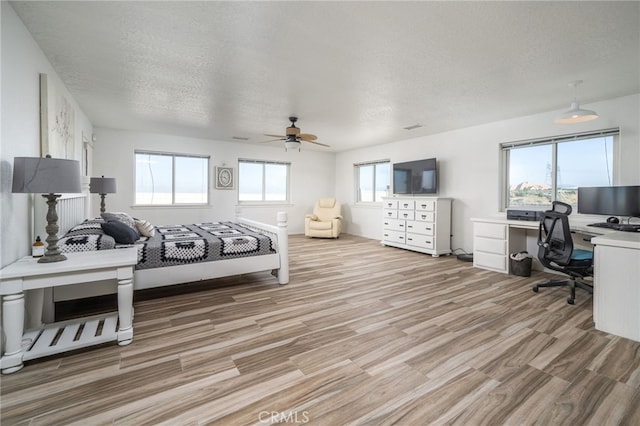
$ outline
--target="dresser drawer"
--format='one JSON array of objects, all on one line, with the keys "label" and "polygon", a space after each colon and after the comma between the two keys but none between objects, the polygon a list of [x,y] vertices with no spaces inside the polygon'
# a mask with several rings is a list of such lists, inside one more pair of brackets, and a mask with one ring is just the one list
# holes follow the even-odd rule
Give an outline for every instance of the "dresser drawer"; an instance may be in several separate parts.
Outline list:
[{"label": "dresser drawer", "polygon": [[506,261],[508,257],[489,253],[473,252],[474,266],[477,267],[489,269],[507,273],[507,266]]},{"label": "dresser drawer", "polygon": [[501,255],[507,255],[507,247],[506,240],[496,239],[492,238],[480,237],[476,236],[474,239],[474,252],[483,252],[496,254]]},{"label": "dresser drawer", "polygon": [[478,222],[474,222],[474,236],[479,237],[483,237],[499,239],[506,240],[507,232],[507,225],[498,224],[492,223]]},{"label": "dresser drawer", "polygon": [[385,209],[383,211],[383,217],[386,218],[398,218],[398,211],[399,210]]},{"label": "dresser drawer", "polygon": [[434,238],[431,236],[416,234],[410,233],[406,233],[406,244],[427,249],[434,249]]},{"label": "dresser drawer", "polygon": [[435,200],[417,200],[415,203],[415,208],[416,210],[425,211],[435,211]]},{"label": "dresser drawer", "polygon": [[435,222],[435,214],[434,212],[422,211],[416,211],[415,214],[415,220],[430,222]]},{"label": "dresser drawer", "polygon": [[398,200],[398,209],[410,210],[414,210],[415,206],[415,204],[414,200]]},{"label": "dresser drawer", "polygon": [[389,230],[383,230],[383,240],[386,241],[398,243],[406,244],[405,234],[404,232]]},{"label": "dresser drawer", "polygon": [[398,215],[397,217],[400,219],[411,220],[412,220],[415,218],[413,210],[404,210],[400,209],[397,211]]},{"label": "dresser drawer", "polygon": [[383,204],[384,209],[397,209],[398,207],[398,201],[396,200],[385,200]]},{"label": "dresser drawer", "polygon": [[434,235],[435,224],[429,222],[415,221],[407,221],[406,226],[407,232],[415,233],[425,235]]},{"label": "dresser drawer", "polygon": [[398,231],[404,232],[406,228],[406,221],[404,220],[398,219],[387,218],[383,219],[383,229],[387,230]]}]

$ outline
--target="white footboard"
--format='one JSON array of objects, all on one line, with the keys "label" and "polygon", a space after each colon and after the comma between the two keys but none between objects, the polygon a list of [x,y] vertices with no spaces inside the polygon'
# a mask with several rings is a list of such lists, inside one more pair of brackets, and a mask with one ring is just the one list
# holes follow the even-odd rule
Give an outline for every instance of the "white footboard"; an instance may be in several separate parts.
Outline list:
[{"label": "white footboard", "polygon": [[278,282],[283,285],[289,283],[289,270],[288,247],[288,220],[286,212],[277,212],[277,226],[274,226],[266,224],[243,218],[238,218],[238,222],[248,227],[269,235],[276,239],[276,248],[280,262],[280,266],[277,270]]}]

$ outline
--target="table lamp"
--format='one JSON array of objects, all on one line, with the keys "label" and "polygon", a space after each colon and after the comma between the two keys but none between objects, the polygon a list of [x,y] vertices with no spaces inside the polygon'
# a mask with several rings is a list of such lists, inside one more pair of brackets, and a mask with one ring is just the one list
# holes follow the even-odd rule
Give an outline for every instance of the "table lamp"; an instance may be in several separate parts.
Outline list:
[{"label": "table lamp", "polygon": [[100,210],[101,214],[105,212],[105,198],[106,194],[111,193],[116,193],[116,182],[115,178],[106,178],[103,176],[101,177],[92,177],[90,180],[90,193],[96,193],[100,194],[101,199]]},{"label": "table lamp", "polygon": [[80,161],[46,157],[14,157],[12,193],[41,193],[43,197],[47,199],[48,211],[46,217],[47,222],[46,231],[48,235],[46,239],[48,244],[44,256],[39,259],[38,263],[48,263],[66,260],[66,256],[60,253],[58,246],[58,216],[56,210],[57,199],[64,193],[81,193],[80,168]]}]

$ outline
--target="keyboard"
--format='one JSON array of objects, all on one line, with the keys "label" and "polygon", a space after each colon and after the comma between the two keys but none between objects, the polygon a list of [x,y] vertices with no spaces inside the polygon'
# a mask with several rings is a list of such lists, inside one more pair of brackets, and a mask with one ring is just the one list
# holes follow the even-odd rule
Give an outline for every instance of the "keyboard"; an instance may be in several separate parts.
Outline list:
[{"label": "keyboard", "polygon": [[623,224],[617,223],[602,222],[598,223],[589,224],[588,226],[604,228],[610,229],[627,232],[640,232],[640,224]]}]

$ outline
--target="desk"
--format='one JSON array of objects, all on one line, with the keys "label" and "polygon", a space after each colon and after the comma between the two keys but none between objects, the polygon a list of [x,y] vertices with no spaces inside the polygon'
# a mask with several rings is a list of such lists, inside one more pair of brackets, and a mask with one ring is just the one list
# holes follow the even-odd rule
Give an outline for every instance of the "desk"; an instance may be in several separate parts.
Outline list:
[{"label": "desk", "polygon": [[[132,320],[133,284],[133,268],[137,261],[137,252],[135,248],[120,249],[66,254],[68,260],[54,263],[37,263],[37,259],[26,257],[0,270],[0,295],[2,295],[2,318],[6,341],[5,347],[0,362],[2,373],[7,374],[21,370],[24,361],[114,340],[123,346],[131,343],[133,336]],[[44,288],[73,284],[93,282],[114,279],[118,281],[118,313],[103,315],[44,325],[40,323]],[[24,331],[25,304],[24,293],[27,289],[35,292],[39,301],[40,312],[35,308],[31,313],[36,316],[37,327]]]},{"label": "desk", "polygon": [[[596,329],[640,342],[640,232],[623,232],[610,229],[586,226],[592,221],[570,218],[571,230],[592,237],[590,243],[594,246],[594,275],[593,316]],[[505,273],[509,273],[509,253],[527,250],[527,233],[537,238],[538,221],[519,221],[497,217],[493,218],[471,218],[474,225],[474,267]],[[537,248],[528,250],[536,260]]]},{"label": "desk", "polygon": [[593,238],[591,242],[595,245],[594,254],[594,320],[596,329],[640,342],[640,232],[615,232]]},{"label": "desk", "polygon": [[[473,250],[474,266],[480,268],[503,273],[510,273],[509,266],[509,254],[523,251],[527,251],[534,257],[534,261],[541,267],[537,261],[537,236],[539,221],[508,220],[503,217],[493,217],[491,218],[472,218],[474,233],[474,246]],[[586,226],[594,220],[577,219],[571,218],[570,222],[572,231],[587,237],[620,232],[611,229]],[[574,239],[574,245],[580,246],[580,239]],[[527,245],[527,236],[532,237]]]},{"label": "desk", "polygon": [[481,268],[503,273],[509,273],[509,254],[513,252],[518,252],[527,250],[527,242],[526,244],[527,231],[537,231],[538,227],[538,221],[527,221],[509,220],[502,218],[472,218],[474,233],[473,263],[475,267]]}]

